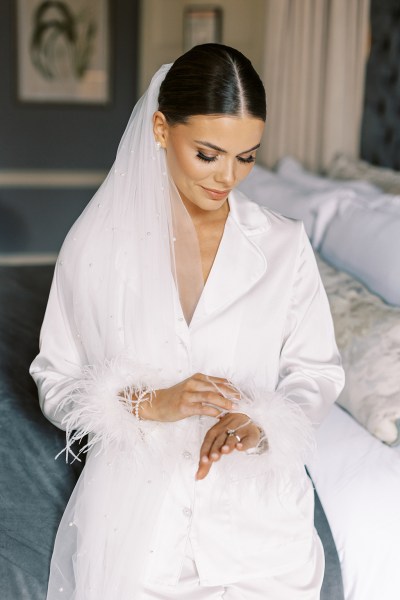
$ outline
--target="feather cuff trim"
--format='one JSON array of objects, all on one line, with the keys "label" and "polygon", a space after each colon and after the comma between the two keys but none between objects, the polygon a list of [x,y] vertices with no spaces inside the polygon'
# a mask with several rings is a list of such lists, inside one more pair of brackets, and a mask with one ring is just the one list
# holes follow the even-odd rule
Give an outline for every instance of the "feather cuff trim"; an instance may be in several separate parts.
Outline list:
[{"label": "feather cuff trim", "polygon": [[[235,386],[239,391],[239,401],[236,397],[236,407],[234,411],[246,414],[264,433],[256,449],[246,454],[238,453],[239,460],[231,465],[233,476],[250,476],[266,473],[277,476],[284,473],[304,473],[304,466],[311,457],[315,449],[315,434],[310,420],[300,406],[281,392],[270,392],[252,387],[241,387]],[[233,473],[236,469],[238,473]]]},{"label": "feather cuff trim", "polygon": [[[99,452],[109,445],[114,445],[121,449],[132,449],[139,444],[143,445],[146,435],[150,434],[158,425],[152,421],[141,421],[134,416],[131,397],[136,396],[139,400],[150,394],[150,402],[154,392],[155,371],[127,359],[118,358],[106,361],[100,365],[86,366],[82,369],[82,377],[77,383],[73,391],[60,403],[58,410],[66,410],[68,414],[61,420],[66,432],[66,447],[62,452],[66,451],[66,461],[69,454],[80,461],[79,455],[86,452],[95,445],[99,445]],[[75,454],[71,446],[76,442],[81,440],[88,435],[88,442]]]}]

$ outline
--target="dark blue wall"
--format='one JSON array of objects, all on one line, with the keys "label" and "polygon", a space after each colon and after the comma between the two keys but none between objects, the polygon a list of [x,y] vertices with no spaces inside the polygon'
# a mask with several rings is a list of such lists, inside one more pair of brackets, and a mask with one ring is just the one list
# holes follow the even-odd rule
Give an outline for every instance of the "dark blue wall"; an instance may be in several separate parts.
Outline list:
[{"label": "dark blue wall", "polygon": [[112,32],[112,103],[108,106],[70,106],[27,104],[18,103],[16,96],[16,71],[15,2],[11,0],[1,0],[0,6],[0,168],[105,168],[111,163],[118,143],[136,98],[137,91],[138,13],[138,0],[110,0]]},{"label": "dark blue wall", "polygon": [[[15,2],[11,0],[0,0],[0,170],[15,169],[108,170],[113,161],[118,143],[137,97],[138,33],[139,0],[110,0],[112,39],[112,102],[106,106],[66,105],[48,105],[21,103],[16,100],[16,84]],[[0,185],[0,255],[6,253],[36,253],[57,252],[70,226],[93,195],[95,188],[81,187],[62,188],[6,187]]]},{"label": "dark blue wall", "polygon": [[371,0],[371,51],[367,66],[364,109],[362,126],[361,147],[361,157],[373,164],[400,170],[400,0]]}]

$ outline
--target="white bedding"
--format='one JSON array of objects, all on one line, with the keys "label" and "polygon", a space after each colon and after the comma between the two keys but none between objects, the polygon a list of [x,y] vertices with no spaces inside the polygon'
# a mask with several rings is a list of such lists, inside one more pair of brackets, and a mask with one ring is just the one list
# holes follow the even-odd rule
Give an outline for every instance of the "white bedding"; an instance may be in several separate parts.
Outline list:
[{"label": "white bedding", "polygon": [[400,444],[400,308],[387,305],[377,296],[369,292],[363,285],[348,274],[331,267],[317,256],[318,266],[329,300],[335,327],[336,339],[341,355],[346,375],[346,385],[338,400],[339,404],[348,411],[365,427],[380,440],[390,445]]},{"label": "white bedding", "polygon": [[372,436],[347,413],[336,404],[318,431],[318,449],[315,459],[309,468],[332,530],[341,563],[346,600],[400,600],[400,447],[390,448]]},{"label": "white bedding", "polygon": [[[320,271],[332,309],[337,339],[346,373],[346,387],[338,402],[350,409],[360,423],[336,404],[318,432],[318,452],[310,470],[331,527],[341,563],[346,600],[400,600],[400,594],[400,446],[390,448],[381,441],[394,442],[399,440],[397,426],[400,420],[400,309],[388,306],[349,275],[332,268],[317,257]],[[372,437],[366,428],[379,438]]]}]

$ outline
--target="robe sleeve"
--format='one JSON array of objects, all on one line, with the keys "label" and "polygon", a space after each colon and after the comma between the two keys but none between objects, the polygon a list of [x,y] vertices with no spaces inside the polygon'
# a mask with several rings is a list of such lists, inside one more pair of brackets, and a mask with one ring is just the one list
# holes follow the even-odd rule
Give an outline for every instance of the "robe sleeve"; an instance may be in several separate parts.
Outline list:
[{"label": "robe sleeve", "polygon": [[274,454],[274,465],[303,464],[307,462],[315,446],[314,430],[322,421],[344,386],[344,373],[336,343],[332,318],[326,294],[321,280],[313,251],[303,226],[299,224],[300,229],[299,246],[291,283],[291,293],[282,343],[279,364],[279,377],[276,390],[272,392],[253,389],[243,390],[242,398],[239,403],[238,411],[246,413],[265,433],[254,452]]},{"label": "robe sleeve", "polygon": [[[139,421],[132,413],[130,397],[134,393],[142,398],[153,391],[145,380],[145,374],[141,373],[139,367],[128,359],[105,360],[102,364],[95,366],[88,364],[79,333],[72,322],[66,304],[65,284],[61,286],[59,272],[62,267],[57,264],[39,340],[40,351],[30,366],[30,372],[38,388],[39,400],[42,412],[56,426],[66,431],[67,439],[66,451],[72,453],[71,448],[72,444],[88,435],[88,442],[81,448],[80,452],[85,451],[97,443],[103,445],[113,443],[131,446],[139,441],[144,441],[146,433],[150,433],[155,428],[155,422]],[[121,389],[126,391],[125,397],[121,397]]]},{"label": "robe sleeve", "polygon": [[294,275],[291,300],[288,312],[280,359],[278,391],[301,407],[313,426],[318,426],[322,421],[344,387],[344,373],[339,352],[336,344],[333,323],[327,296],[320,277],[313,250],[302,226],[297,263]]},{"label": "robe sleeve", "polygon": [[38,388],[40,407],[45,416],[55,425],[62,429],[66,429],[62,421],[69,410],[65,404],[60,408],[63,400],[71,394],[76,387],[81,376],[81,371],[85,361],[79,346],[78,332],[73,332],[66,314],[59,289],[59,268],[58,264],[55,270],[43,323],[40,331],[39,346],[40,350],[30,367],[30,373]]}]

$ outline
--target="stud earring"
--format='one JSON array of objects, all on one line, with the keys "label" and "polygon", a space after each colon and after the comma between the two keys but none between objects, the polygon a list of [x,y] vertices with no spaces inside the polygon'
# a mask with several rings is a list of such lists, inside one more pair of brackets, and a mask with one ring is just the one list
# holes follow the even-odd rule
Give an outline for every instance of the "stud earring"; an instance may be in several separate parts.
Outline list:
[{"label": "stud earring", "polygon": [[161,142],[157,141],[156,144],[158,150],[160,150],[162,146],[161,147]]}]

